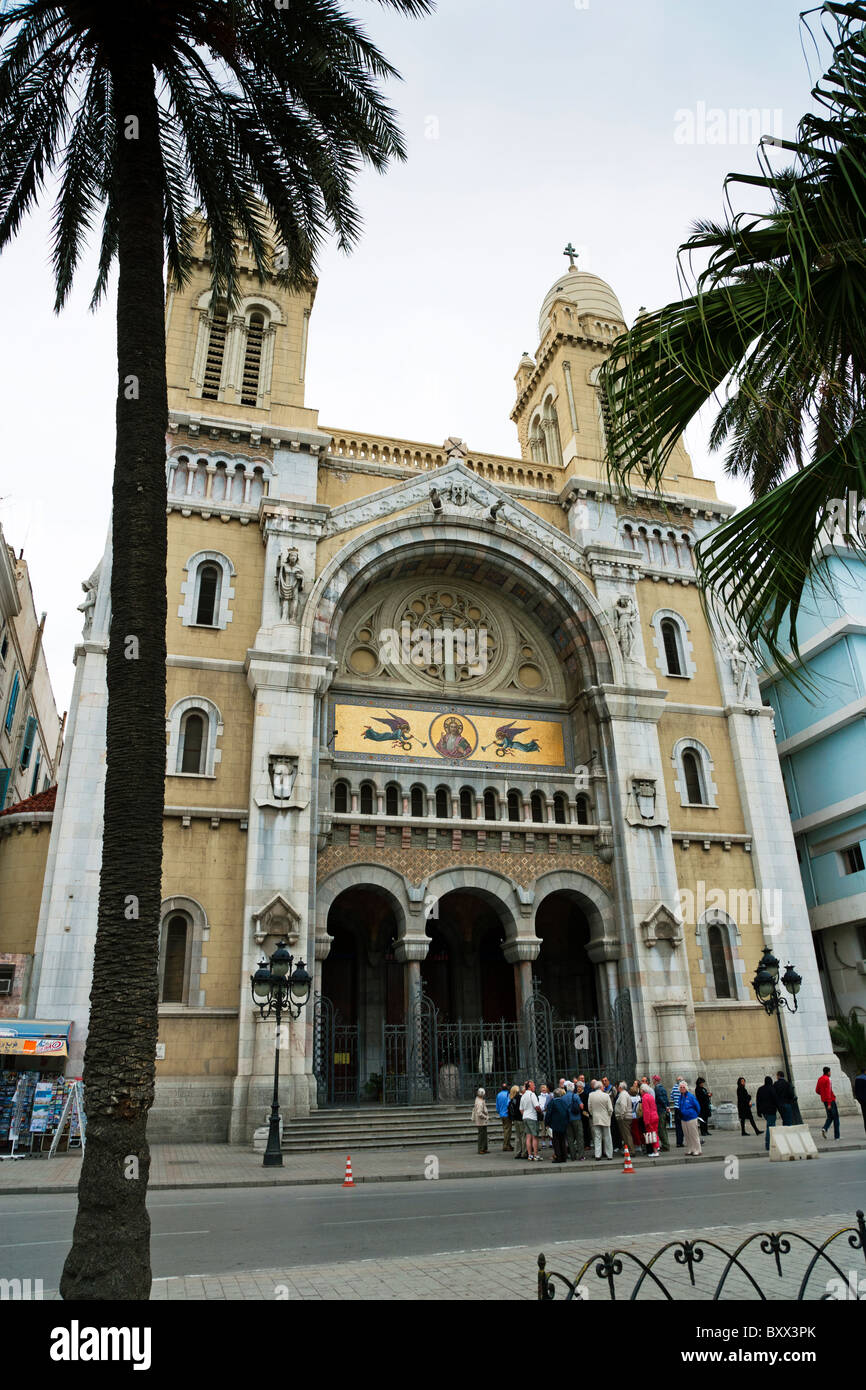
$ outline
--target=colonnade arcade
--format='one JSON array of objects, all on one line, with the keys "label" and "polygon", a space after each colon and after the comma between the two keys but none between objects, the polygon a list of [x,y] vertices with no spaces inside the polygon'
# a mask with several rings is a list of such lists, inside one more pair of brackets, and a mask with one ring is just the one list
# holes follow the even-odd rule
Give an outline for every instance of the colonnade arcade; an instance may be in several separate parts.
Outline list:
[{"label": "colonnade arcade", "polygon": [[607,1018],[617,990],[616,962],[610,959],[612,909],[608,894],[596,883],[580,873],[555,873],[538,880],[528,891],[500,873],[460,868],[437,874],[420,886],[387,868],[372,864],[341,869],[319,885],[315,986],[333,1008],[341,1024],[357,1030],[357,1049],[336,1064],[359,1085],[384,1069],[383,1042],[386,1029],[404,1024],[419,986],[433,1005],[440,1024],[517,1023],[536,982],[559,1016],[589,1020]]}]

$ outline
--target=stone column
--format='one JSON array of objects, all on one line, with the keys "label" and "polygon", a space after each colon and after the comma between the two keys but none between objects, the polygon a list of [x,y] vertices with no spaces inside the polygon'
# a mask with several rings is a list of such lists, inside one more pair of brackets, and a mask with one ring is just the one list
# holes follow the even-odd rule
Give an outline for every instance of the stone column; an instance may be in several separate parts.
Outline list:
[{"label": "stone column", "polygon": [[[678,920],[678,882],[667,808],[662,760],[657,727],[665,696],[650,686],[647,673],[631,688],[600,688],[591,696],[591,709],[602,731],[601,756],[605,766],[614,836],[613,862],[618,944],[601,943],[594,959],[605,962],[609,991],[630,990],[635,1036],[635,1048],[641,1067],[665,1074],[678,1071],[694,1076],[697,1066],[697,1039],[686,950]],[[606,969],[619,959],[623,962],[617,977]],[[639,801],[635,784],[644,789]],[[663,1016],[658,1013],[656,1005],[664,1005]]]},{"label": "stone column", "polygon": [[541,939],[533,935],[521,937],[502,943],[502,952],[507,962],[513,965],[515,976],[515,990],[518,1020],[522,1020],[522,1012],[525,1005],[532,996],[532,983],[533,977],[532,964],[538,957],[542,943]]}]

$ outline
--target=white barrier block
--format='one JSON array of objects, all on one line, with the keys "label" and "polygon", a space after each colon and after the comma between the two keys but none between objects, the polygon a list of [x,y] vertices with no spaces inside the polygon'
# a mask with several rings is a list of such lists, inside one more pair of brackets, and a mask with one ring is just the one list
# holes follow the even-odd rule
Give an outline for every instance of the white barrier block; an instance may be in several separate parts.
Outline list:
[{"label": "white barrier block", "polygon": [[819,1157],[819,1152],[809,1129],[806,1125],[792,1126],[781,1126],[777,1124],[771,1128],[769,1156],[771,1161],[791,1160],[804,1158],[810,1159]]}]

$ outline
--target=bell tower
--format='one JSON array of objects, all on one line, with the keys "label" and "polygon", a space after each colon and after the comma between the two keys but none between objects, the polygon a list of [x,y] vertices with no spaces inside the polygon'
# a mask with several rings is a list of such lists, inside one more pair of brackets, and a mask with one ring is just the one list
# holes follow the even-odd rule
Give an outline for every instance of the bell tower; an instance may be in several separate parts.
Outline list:
[{"label": "bell tower", "polygon": [[624,314],[613,289],[599,277],[577,269],[575,251],[570,242],[564,253],[569,258],[569,267],[557,278],[543,300],[539,318],[539,344],[534,357],[524,352],[516,374],[517,400],[511,416],[517,426],[522,457],[587,476],[599,476],[604,460],[603,421],[596,384],[597,373],[613,340],[626,329]]},{"label": "bell tower", "polygon": [[239,255],[239,284],[236,303],[212,302],[210,260],[210,233],[202,221],[197,228],[194,268],[184,288],[169,287],[166,308],[167,365],[169,410],[176,416],[254,422],[265,435],[269,427],[316,429],[318,415],[305,407],[305,374],[310,318],[317,286],[296,292],[286,291],[271,278],[261,284],[249,246],[242,246]]}]

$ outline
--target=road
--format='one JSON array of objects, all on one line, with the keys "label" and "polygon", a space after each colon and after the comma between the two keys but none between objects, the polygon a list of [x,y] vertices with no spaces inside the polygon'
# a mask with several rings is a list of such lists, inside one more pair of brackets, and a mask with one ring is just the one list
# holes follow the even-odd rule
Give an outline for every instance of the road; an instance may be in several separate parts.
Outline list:
[{"label": "road", "polygon": [[[838,1212],[853,1220],[856,1208],[866,1208],[866,1151],[825,1156],[818,1162],[779,1164],[750,1160],[739,1163],[738,1176],[725,1177],[726,1165],[716,1162],[623,1176],[618,1170],[586,1172],[537,1166],[511,1178],[361,1184],[348,1191],[340,1187],[281,1187],[159,1191],[148,1199],[153,1228],[152,1261],[154,1278],[285,1268],[342,1261],[502,1248],[527,1244],[547,1248],[561,1242],[592,1238],[605,1242],[635,1234],[690,1229],[697,1235],[714,1226],[760,1221],[769,1229],[796,1228],[797,1218]],[[71,1236],[75,1209],[74,1195],[0,1196],[0,1278],[42,1278],[45,1291],[56,1288]]]}]

